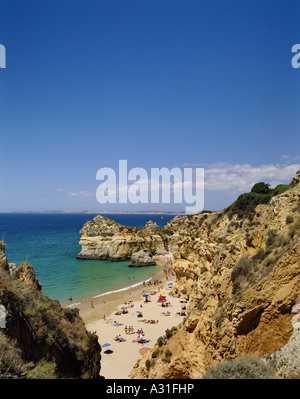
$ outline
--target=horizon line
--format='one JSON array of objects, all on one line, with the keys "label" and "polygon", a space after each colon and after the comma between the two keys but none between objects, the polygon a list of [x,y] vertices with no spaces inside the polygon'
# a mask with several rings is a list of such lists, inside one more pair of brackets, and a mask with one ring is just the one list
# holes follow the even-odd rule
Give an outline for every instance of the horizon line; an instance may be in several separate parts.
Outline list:
[{"label": "horizon line", "polygon": [[[95,211],[91,210],[79,211],[63,211],[54,210],[50,211],[0,211],[0,214],[149,214],[182,215],[186,215],[186,211],[162,211],[158,210],[152,211],[149,210],[145,211]],[[203,213],[208,212],[217,212],[221,210],[208,210],[206,209],[202,211]]]}]

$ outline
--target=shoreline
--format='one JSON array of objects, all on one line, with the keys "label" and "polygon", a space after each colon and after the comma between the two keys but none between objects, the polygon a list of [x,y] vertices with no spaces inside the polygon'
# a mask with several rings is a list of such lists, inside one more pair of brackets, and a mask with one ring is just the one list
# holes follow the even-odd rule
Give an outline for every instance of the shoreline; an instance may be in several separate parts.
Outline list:
[{"label": "shoreline", "polygon": [[[96,303],[104,296],[103,300],[107,297],[111,298],[109,297],[112,297],[116,294],[123,292],[123,293],[127,291],[133,290],[133,289],[143,285],[143,281],[147,283],[152,280],[152,276],[131,285],[127,285],[124,287],[114,289],[111,291],[109,291],[97,294],[93,293],[94,294],[87,294],[83,296],[80,296],[73,301],[66,303],[68,302],[61,302],[61,306],[63,307],[70,308],[76,307],[81,308],[86,308],[88,304],[92,302]],[[157,271],[153,273],[149,273],[149,275],[151,274],[154,276],[159,274],[161,272]]]},{"label": "shoreline", "polygon": [[[133,287],[125,291],[121,291],[110,293],[104,296],[97,296],[91,301],[82,302],[79,308],[79,313],[85,324],[87,330],[96,333],[101,347],[101,368],[100,375],[107,379],[129,379],[129,376],[135,364],[142,355],[141,350],[146,351],[154,347],[159,337],[165,335],[165,331],[182,322],[183,317],[177,314],[181,312],[182,306],[180,298],[174,297],[170,295],[171,289],[176,283],[176,277],[173,268],[165,268],[167,262],[160,262],[161,269],[156,273],[148,283]],[[166,299],[171,304],[167,307],[162,307],[158,299],[162,290],[164,290]],[[147,342],[141,343],[136,341],[137,333],[142,328]],[[133,326],[134,333],[127,334],[124,328],[128,326]],[[124,341],[120,342],[115,341],[116,335],[121,335]],[[128,308],[125,314],[117,314],[125,306]],[[145,302],[144,294],[147,294],[151,301]],[[112,351],[109,355],[104,352],[108,349]],[[136,317],[142,311],[142,317]]]},{"label": "shoreline", "polygon": [[144,280],[146,285],[144,286],[142,281],[126,288],[122,288],[114,291],[101,294],[87,298],[80,298],[80,303],[68,305],[63,307],[75,307],[79,308],[80,315],[86,324],[92,323],[100,319],[106,318],[119,307],[120,303],[131,300],[134,301],[140,301],[143,295],[153,283],[155,280],[164,281],[166,277],[162,269],[152,274],[154,275],[150,279]]},{"label": "shoreline", "polygon": [[[147,289],[147,284],[151,285],[156,280],[162,280],[166,278],[166,274],[164,269],[170,268],[170,260],[169,253],[165,255],[157,255],[154,257],[156,261],[157,270],[151,272],[151,266],[144,267],[149,269],[148,277],[145,279],[128,286],[117,288],[112,291],[108,291],[103,293],[86,295],[76,298],[76,302],[68,303],[67,302],[63,303],[61,301],[61,306],[69,308],[77,307],[81,313],[81,317],[85,319],[85,324],[92,322],[98,319],[98,315],[97,312],[101,310],[102,313],[106,315],[110,314],[118,305],[118,301],[125,299],[130,300],[140,300]],[[146,287],[142,285],[144,280],[146,284]],[[168,278],[170,278],[169,274]]]}]

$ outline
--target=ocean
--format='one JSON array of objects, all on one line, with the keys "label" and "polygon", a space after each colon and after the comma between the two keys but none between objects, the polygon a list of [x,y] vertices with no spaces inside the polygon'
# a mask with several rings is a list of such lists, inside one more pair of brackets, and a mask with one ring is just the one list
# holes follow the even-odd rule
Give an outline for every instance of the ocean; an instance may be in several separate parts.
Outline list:
[{"label": "ocean", "polygon": [[[112,262],[93,260],[82,260],[76,259],[76,255],[80,252],[81,248],[79,244],[80,236],[80,231],[84,223],[94,218],[97,214],[31,213],[0,213],[0,238],[6,242],[6,255],[9,263],[14,263],[18,265],[26,260],[33,266],[37,277],[42,286],[43,293],[53,299],[57,299],[64,305],[69,303],[68,298],[72,296],[72,303],[77,303],[81,299],[89,299],[94,296],[101,295],[114,291],[126,289],[133,285],[139,284],[150,278],[149,274],[157,270],[157,266],[138,268],[128,268],[128,261],[118,262]],[[137,227],[143,227],[148,220],[152,220],[162,227],[175,215],[147,214],[109,214],[104,215],[121,224]]]}]

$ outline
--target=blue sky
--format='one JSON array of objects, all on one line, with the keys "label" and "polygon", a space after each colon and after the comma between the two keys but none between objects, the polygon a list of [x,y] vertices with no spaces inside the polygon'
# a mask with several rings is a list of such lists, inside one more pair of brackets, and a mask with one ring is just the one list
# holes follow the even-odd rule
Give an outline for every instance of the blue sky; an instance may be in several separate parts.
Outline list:
[{"label": "blue sky", "polygon": [[300,41],[300,2],[291,0],[228,1],[154,0],[40,1],[2,0],[0,4],[0,43],[6,47],[6,69],[0,69],[0,105],[1,171],[0,212],[58,210],[113,210],[156,209],[173,210],[181,206],[98,204],[96,198],[96,173],[99,168],[110,167],[117,171],[119,159],[127,159],[129,168],[139,167],[144,168],[205,167],[205,209],[221,209],[228,205],[241,193],[251,188],[251,184],[261,180],[273,183],[290,181],[295,171],[300,168],[300,70],[291,66],[291,47]]}]

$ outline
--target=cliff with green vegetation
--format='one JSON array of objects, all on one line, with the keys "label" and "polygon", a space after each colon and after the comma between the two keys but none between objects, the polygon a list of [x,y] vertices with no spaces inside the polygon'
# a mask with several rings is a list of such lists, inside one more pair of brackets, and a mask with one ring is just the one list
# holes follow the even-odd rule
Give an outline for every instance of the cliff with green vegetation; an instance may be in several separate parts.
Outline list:
[{"label": "cliff with green vegetation", "polygon": [[96,335],[87,331],[77,309],[62,308],[59,302],[51,299],[43,294],[41,285],[36,278],[32,267],[27,261],[18,266],[9,264],[5,255],[5,244],[1,240],[0,245],[0,357],[0,378],[75,378],[94,379],[99,378],[100,368],[100,346]]},{"label": "cliff with green vegetation", "polygon": [[172,294],[177,296],[184,295],[189,301],[187,316],[179,328],[173,328],[160,338],[152,350],[147,352],[135,366],[131,374],[133,378],[300,378],[300,356],[298,348],[300,343],[300,323],[298,323],[300,306],[300,170],[288,185],[280,185],[271,190],[269,185],[261,182],[255,185],[249,193],[243,194],[228,208],[220,212],[198,214],[175,218],[166,225],[164,232],[169,234],[168,249],[173,255],[173,266],[178,280]]}]

